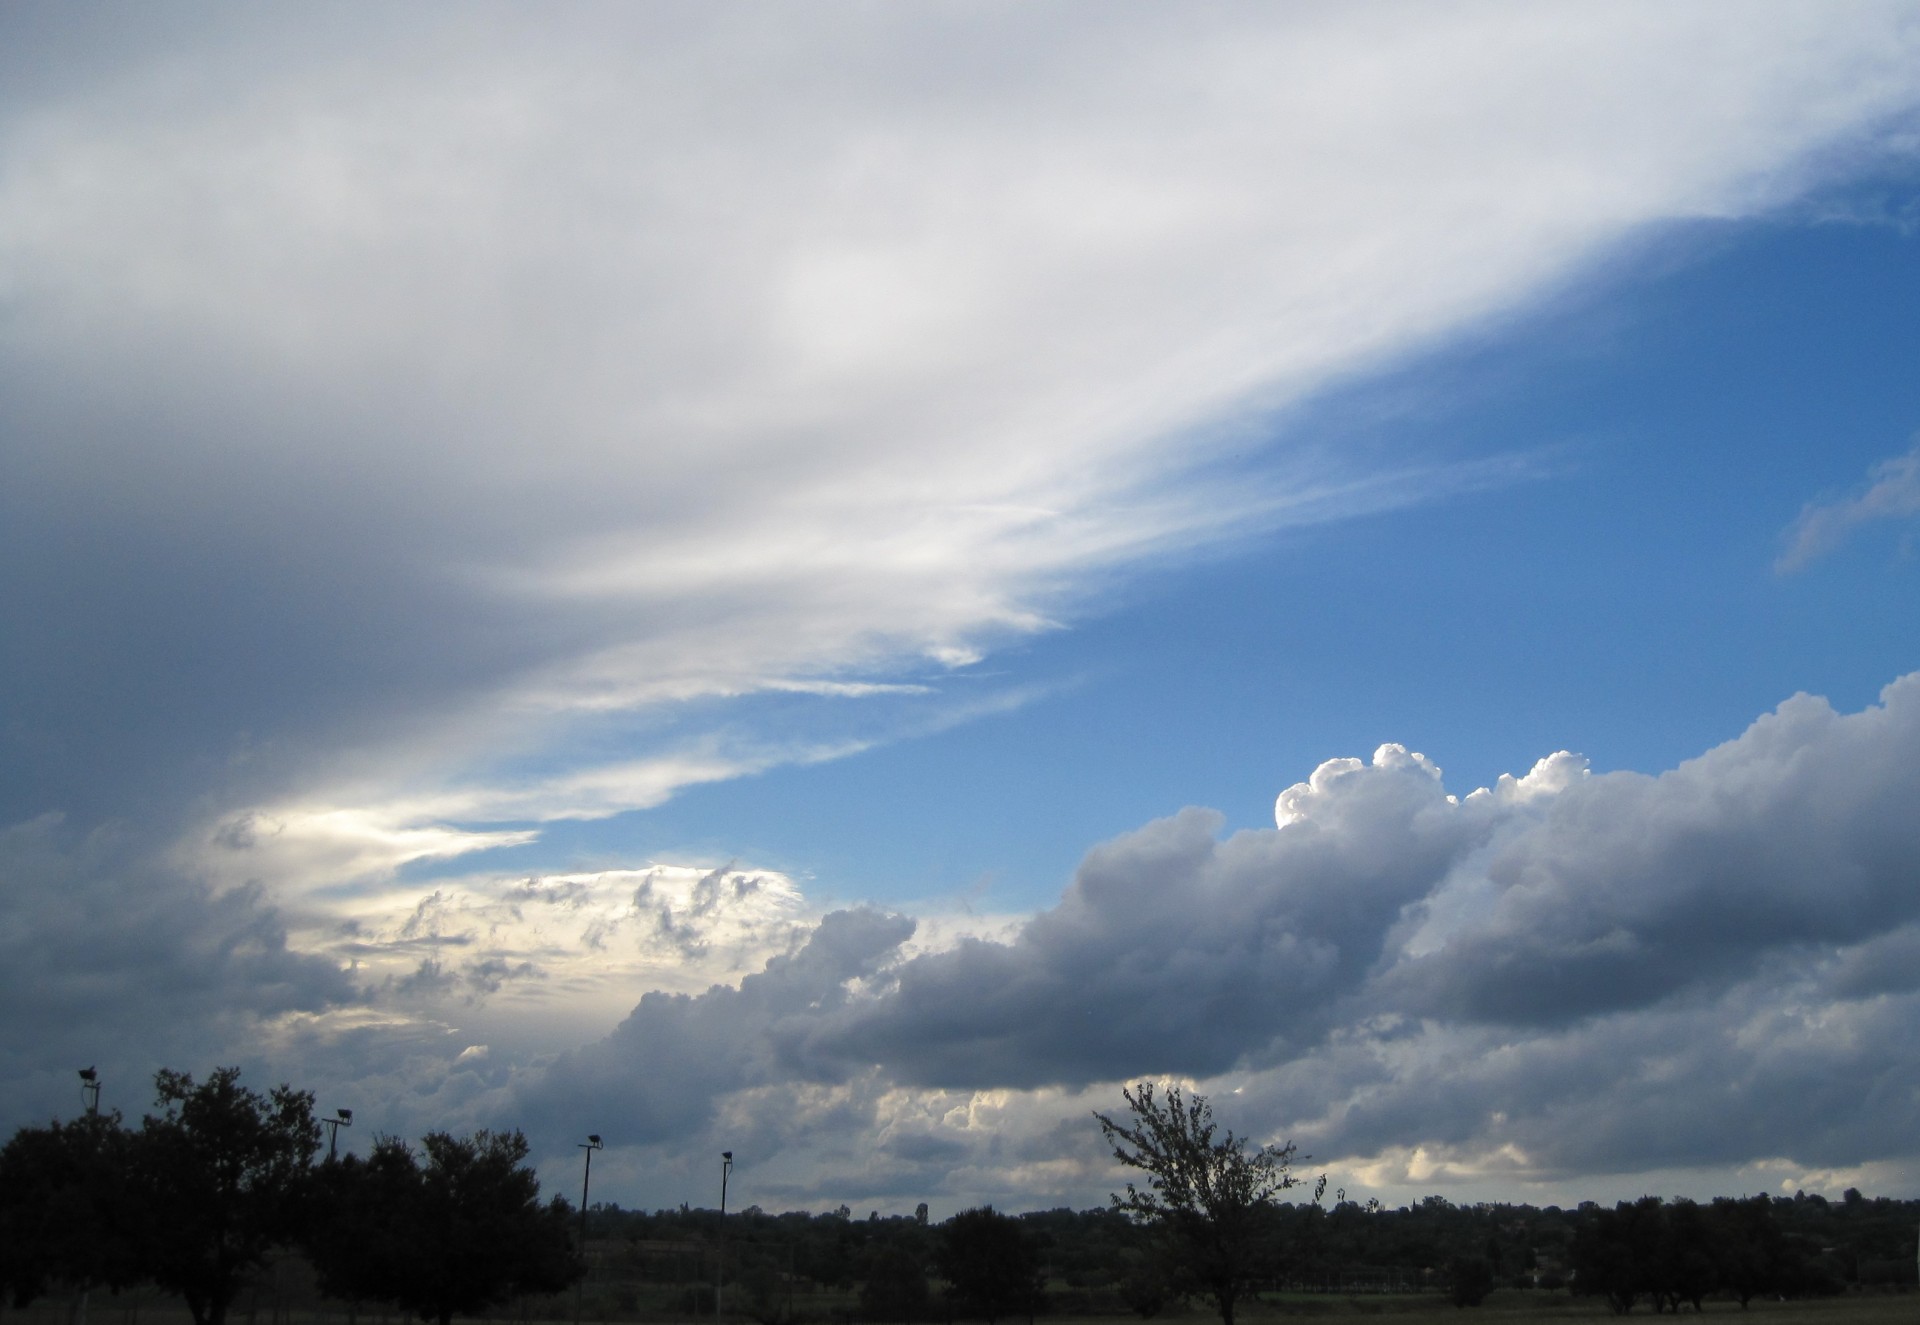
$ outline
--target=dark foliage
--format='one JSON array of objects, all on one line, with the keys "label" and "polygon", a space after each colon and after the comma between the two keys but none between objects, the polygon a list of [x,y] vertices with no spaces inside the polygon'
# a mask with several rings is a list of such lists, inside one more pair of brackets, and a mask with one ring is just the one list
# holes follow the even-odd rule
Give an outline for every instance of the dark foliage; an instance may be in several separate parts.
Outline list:
[{"label": "dark foliage", "polygon": [[[480,1310],[507,1297],[557,1290],[577,1272],[572,1217],[560,1201],[542,1206],[518,1136],[430,1137],[420,1151],[380,1138],[369,1156],[319,1164],[310,1098],[285,1086],[263,1098],[223,1069],[202,1085],[174,1072],[159,1077],[162,1113],[131,1132],[113,1115],[21,1129],[0,1152],[0,1288],[13,1300],[150,1283],[181,1293],[204,1322],[216,1321],[259,1267],[306,1247],[325,1291],[364,1304],[398,1304],[433,1321]],[[1242,1295],[1280,1289],[1350,1294],[1441,1290],[1467,1306],[1490,1290],[1552,1292],[1561,1287],[1606,1300],[1619,1312],[1827,1293],[1911,1289],[1920,1204],[1847,1192],[1843,1199],[1753,1197],[1702,1204],[1654,1199],[1569,1210],[1493,1203],[1457,1206],[1436,1195],[1397,1210],[1337,1199],[1330,1205],[1254,1200]],[[820,1317],[819,1291],[858,1292],[867,1319],[910,1325],[960,1312],[994,1320],[1047,1308],[1065,1315],[1154,1315],[1207,1288],[1185,1263],[1192,1245],[1121,1199],[1110,1209],[1001,1215],[973,1210],[934,1228],[917,1218],[742,1211],[726,1218],[728,1302],[763,1325]],[[587,1287],[589,1311],[710,1313],[721,1219],[714,1210],[631,1212],[604,1204],[587,1213],[599,1273]],[[1175,1210],[1182,1180],[1198,1193],[1221,1146],[1248,1158],[1232,1136],[1217,1141],[1199,1102],[1171,1096],[1153,1103],[1205,1144],[1194,1166],[1141,1194]],[[1003,1284],[980,1287],[955,1251],[981,1226],[990,1230],[983,1262]],[[955,1285],[944,1303],[930,1298],[926,1273],[937,1266]]]},{"label": "dark foliage", "polygon": [[921,1254],[904,1240],[896,1240],[879,1248],[869,1260],[860,1296],[863,1311],[870,1321],[913,1323],[926,1317],[929,1296],[929,1287],[925,1263]]},{"label": "dark foliage", "polygon": [[0,1152],[0,1289],[15,1306],[22,1306],[54,1288],[126,1287],[142,1278],[131,1205],[126,1192],[132,1138],[115,1115],[88,1115],[74,1121],[20,1129]]},{"label": "dark foliage", "polygon": [[1448,1295],[1454,1306],[1461,1308],[1480,1305],[1496,1286],[1493,1266],[1484,1258],[1455,1256],[1448,1262],[1446,1274]]},{"label": "dark foliage", "polygon": [[311,1094],[283,1085],[264,1096],[240,1085],[238,1068],[220,1068],[199,1085],[187,1074],[163,1070],[155,1076],[159,1114],[148,1116],[133,1142],[129,1197],[141,1214],[140,1259],[147,1278],[184,1299],[197,1325],[221,1325],[237,1289],[274,1246],[295,1242],[305,1230],[307,1169],[320,1143]]},{"label": "dark foliage", "polygon": [[572,1244],[571,1217],[565,1202],[540,1203],[537,1177],[524,1164],[529,1148],[520,1132],[499,1134],[482,1131],[464,1139],[436,1131],[423,1140],[424,1161],[402,1140],[380,1137],[367,1161],[350,1160],[324,1167],[317,1181],[326,1217],[306,1242],[324,1290],[346,1299],[385,1302],[444,1325],[456,1315],[472,1315],[522,1293],[556,1292],[574,1282],[585,1269]]},{"label": "dark foliage", "polygon": [[304,1245],[323,1293],[350,1302],[397,1302],[411,1276],[407,1247],[420,1212],[421,1177],[415,1156],[403,1141],[378,1136],[368,1157],[353,1156],[319,1166],[313,1180],[314,1215]]},{"label": "dark foliage", "polygon": [[983,1318],[991,1325],[1003,1316],[1035,1312],[1043,1288],[1035,1249],[1018,1220],[998,1213],[988,1206],[959,1213],[943,1226],[937,1252],[937,1268],[950,1287],[950,1295],[961,1313]]},{"label": "dark foliage", "polygon": [[1151,1319],[1165,1309],[1173,1295],[1169,1276],[1157,1255],[1137,1252],[1129,1261],[1119,1283],[1119,1293],[1127,1308],[1142,1319]]}]

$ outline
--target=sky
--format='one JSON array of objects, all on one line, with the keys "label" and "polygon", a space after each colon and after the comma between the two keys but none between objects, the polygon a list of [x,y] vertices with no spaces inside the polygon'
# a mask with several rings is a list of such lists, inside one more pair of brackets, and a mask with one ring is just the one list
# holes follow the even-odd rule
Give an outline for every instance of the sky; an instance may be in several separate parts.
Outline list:
[{"label": "sky", "polygon": [[722,1149],[736,1206],[896,1211],[1103,1205],[1117,1178],[1091,1118],[1134,1080],[1182,1082],[1254,1142],[1291,1141],[1352,1198],[1535,1201],[1811,1190],[1920,1195],[1920,4],[1150,4],[178,6],[18,4],[0,18],[0,1123],[77,1112],[77,1067],[98,1066],[107,1105],[138,1117],[158,1066],[296,1083],[373,1135],[522,1127],[550,1186],[570,1192],[580,1139],[605,1136],[593,1195],[632,1207],[716,1203]]}]

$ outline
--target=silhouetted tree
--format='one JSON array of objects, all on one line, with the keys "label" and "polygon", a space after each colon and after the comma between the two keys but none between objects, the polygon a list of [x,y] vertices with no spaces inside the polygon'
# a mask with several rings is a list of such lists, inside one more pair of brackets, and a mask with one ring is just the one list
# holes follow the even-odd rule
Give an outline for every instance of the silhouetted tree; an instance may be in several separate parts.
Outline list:
[{"label": "silhouetted tree", "polygon": [[141,1277],[134,1237],[134,1211],[126,1191],[131,1139],[116,1112],[19,1130],[0,1151],[0,1290],[19,1307],[57,1286],[85,1292],[94,1286],[125,1287]]},{"label": "silhouetted tree", "polygon": [[132,1141],[131,1188],[145,1215],[140,1233],[143,1266],[154,1283],[181,1296],[198,1325],[221,1325],[237,1288],[274,1245],[291,1241],[303,1231],[307,1167],[318,1148],[320,1129],[313,1116],[313,1095],[281,1084],[266,1097],[240,1085],[238,1068],[219,1068],[200,1085],[188,1074],[162,1069],[155,1078],[159,1115],[148,1115]]},{"label": "silhouetted tree", "polygon": [[304,1245],[323,1293],[348,1301],[397,1302],[411,1273],[411,1245],[420,1210],[421,1176],[416,1159],[404,1140],[376,1135],[370,1155],[323,1163],[315,1170],[312,1187],[314,1206]]},{"label": "silhouetted tree", "polygon": [[1446,1271],[1447,1287],[1450,1299],[1457,1308],[1480,1305],[1492,1290],[1495,1283],[1495,1273],[1492,1265],[1485,1258],[1457,1256],[1450,1259]]},{"label": "silhouetted tree", "polygon": [[948,1281],[954,1301],[963,1311],[981,1316],[991,1325],[1002,1316],[1034,1311],[1040,1291],[1039,1265],[1019,1221],[998,1213],[989,1206],[960,1212],[942,1227],[936,1262],[941,1276]]},{"label": "silhouetted tree", "polygon": [[1150,1319],[1164,1310],[1170,1295],[1169,1278],[1158,1257],[1150,1252],[1134,1253],[1128,1261],[1119,1281],[1119,1295],[1129,1310],[1142,1319]]},{"label": "silhouetted tree", "polygon": [[584,1264],[572,1245],[573,1214],[561,1198],[542,1205],[536,1175],[523,1165],[529,1150],[523,1134],[478,1132],[466,1139],[435,1131],[423,1139],[424,1162],[399,1138],[378,1137],[369,1159],[324,1166],[317,1180],[324,1217],[306,1242],[325,1291],[352,1299],[383,1301],[445,1325],[456,1315],[472,1315],[521,1293],[557,1292],[584,1274]]},{"label": "silhouetted tree", "polygon": [[1793,1210],[1791,1202],[1773,1200],[1763,1193],[1747,1199],[1716,1198],[1710,1212],[1719,1277],[1745,1310],[1753,1297],[1775,1294],[1796,1295],[1818,1285],[1809,1269],[1807,1254],[1799,1242],[1782,1225],[1778,1212]]},{"label": "silhouetted tree", "polygon": [[1719,1288],[1720,1270],[1715,1233],[1704,1210],[1693,1201],[1681,1198],[1664,1207],[1654,1287],[1665,1296],[1669,1309],[1677,1313],[1681,1301],[1691,1302],[1696,1313],[1702,1310],[1703,1297]]},{"label": "silhouetted tree", "polygon": [[1218,1139],[1208,1100],[1198,1094],[1186,1099],[1176,1085],[1158,1096],[1152,1083],[1122,1089],[1132,1120],[1127,1123],[1097,1112],[1095,1116],[1118,1161],[1149,1175],[1145,1191],[1130,1181],[1124,1194],[1113,1195],[1113,1207],[1155,1227],[1173,1248],[1174,1262],[1213,1303],[1225,1325],[1233,1324],[1236,1303],[1257,1272],[1265,1233],[1276,1195],[1298,1183],[1289,1171],[1297,1150],[1292,1143],[1250,1149],[1230,1131]]},{"label": "silhouetted tree", "polygon": [[929,1292],[925,1265],[920,1255],[905,1243],[896,1241],[879,1249],[870,1262],[860,1296],[862,1309],[870,1320],[911,1323],[925,1315]]}]

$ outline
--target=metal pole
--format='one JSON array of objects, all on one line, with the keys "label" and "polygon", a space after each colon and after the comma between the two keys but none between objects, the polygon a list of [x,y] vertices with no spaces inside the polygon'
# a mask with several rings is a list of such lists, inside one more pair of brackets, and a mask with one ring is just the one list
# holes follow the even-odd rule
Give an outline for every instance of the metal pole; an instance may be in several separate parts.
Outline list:
[{"label": "metal pole", "polygon": [[717,1260],[716,1289],[716,1322],[722,1318],[724,1283],[725,1222],[728,1176],[733,1165],[733,1155],[731,1151],[722,1152],[722,1185]]},{"label": "metal pole", "polygon": [[604,1147],[599,1134],[590,1134],[588,1142],[579,1143],[578,1147],[586,1151],[580,1217],[580,1248],[583,1265],[583,1272],[576,1288],[576,1302],[575,1325],[580,1325],[582,1316],[587,1248],[587,1216],[590,1188],[591,1160],[593,1152]]}]

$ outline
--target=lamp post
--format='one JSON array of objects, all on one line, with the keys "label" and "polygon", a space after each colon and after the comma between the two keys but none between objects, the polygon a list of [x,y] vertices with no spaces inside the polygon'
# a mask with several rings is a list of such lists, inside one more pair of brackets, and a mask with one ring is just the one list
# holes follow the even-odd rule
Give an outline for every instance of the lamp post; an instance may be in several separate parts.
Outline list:
[{"label": "lamp post", "polygon": [[91,1066],[77,1071],[81,1082],[81,1091],[88,1115],[97,1115],[101,1085],[95,1068]]},{"label": "lamp post", "polygon": [[728,1177],[733,1166],[733,1152],[725,1150],[722,1154],[722,1183],[720,1209],[720,1223],[717,1259],[716,1294],[716,1321],[721,1320],[724,1283],[725,1221]]},{"label": "lamp post", "polygon": [[322,1118],[321,1123],[329,1128],[329,1160],[332,1161],[337,1158],[337,1135],[340,1127],[352,1125],[353,1113],[351,1109],[341,1108],[336,1110],[336,1116],[332,1118]]},{"label": "lamp post", "polygon": [[604,1148],[601,1136],[597,1134],[590,1134],[586,1143],[578,1143],[578,1147],[586,1151],[580,1217],[580,1247],[583,1265],[583,1274],[577,1284],[575,1325],[579,1325],[582,1313],[585,1274],[584,1269],[587,1253],[587,1215],[590,1187],[591,1159],[594,1152]]}]

